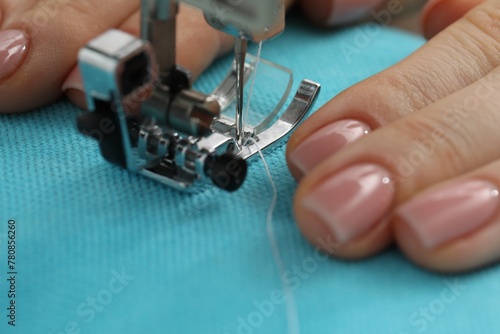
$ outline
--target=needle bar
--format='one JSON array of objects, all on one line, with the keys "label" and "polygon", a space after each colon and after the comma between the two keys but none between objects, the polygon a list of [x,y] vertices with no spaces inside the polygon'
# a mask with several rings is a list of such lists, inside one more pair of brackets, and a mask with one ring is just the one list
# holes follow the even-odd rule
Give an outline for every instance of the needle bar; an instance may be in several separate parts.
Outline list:
[{"label": "needle bar", "polygon": [[238,37],[235,41],[235,58],[237,78],[237,83],[236,88],[237,92],[236,97],[236,138],[237,142],[240,146],[243,145],[243,139],[244,127],[243,123],[244,93],[244,85],[245,63],[248,41],[243,37]]}]

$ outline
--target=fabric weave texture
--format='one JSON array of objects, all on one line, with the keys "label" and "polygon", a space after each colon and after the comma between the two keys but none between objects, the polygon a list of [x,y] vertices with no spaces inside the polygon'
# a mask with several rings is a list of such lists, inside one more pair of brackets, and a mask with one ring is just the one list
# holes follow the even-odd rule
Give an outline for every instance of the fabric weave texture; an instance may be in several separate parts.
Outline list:
[{"label": "fabric weave texture", "polygon": [[[272,303],[281,287],[280,275],[274,262],[265,229],[266,215],[273,194],[263,166],[259,161],[251,163],[248,180],[240,191],[231,195],[210,187],[197,194],[181,193],[103,162],[94,141],[83,137],[76,130],[75,121],[79,111],[67,102],[63,101],[26,114],[0,116],[0,270],[0,333],[106,333],[286,333],[286,312],[284,303]],[[314,257],[315,251],[301,236],[294,222],[292,202],[296,184],[286,168],[284,144],[266,155],[279,195],[273,223],[297,303],[301,333],[500,333],[497,311],[500,288],[500,267],[493,267],[463,276],[442,276],[424,271],[411,264],[395,248],[362,262],[320,261]],[[294,90],[303,77],[323,84],[317,107],[349,86],[382,70],[402,59],[424,43],[420,37],[372,24],[333,31],[316,30],[296,18],[290,22],[284,35],[265,44],[262,57],[292,69],[295,76]],[[17,328],[7,326],[6,262],[7,222],[10,218],[17,221]],[[231,59],[225,58],[213,65],[195,86],[208,92],[227,72]]]}]

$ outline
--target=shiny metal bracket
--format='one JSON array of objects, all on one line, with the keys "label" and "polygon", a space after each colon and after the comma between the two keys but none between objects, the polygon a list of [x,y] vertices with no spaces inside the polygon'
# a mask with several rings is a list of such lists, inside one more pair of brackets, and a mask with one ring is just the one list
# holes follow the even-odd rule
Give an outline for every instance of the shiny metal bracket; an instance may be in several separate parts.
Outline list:
[{"label": "shiny metal bracket", "polygon": [[[190,73],[175,64],[175,18],[178,11],[176,1],[156,0],[143,0],[143,33],[141,39],[117,30],[111,30],[91,41],[78,55],[89,110],[78,118],[78,127],[81,132],[98,140],[103,157],[112,163],[175,188],[185,190],[209,180],[219,188],[229,191],[235,191],[242,185],[247,175],[247,160],[264,150],[275,145],[294,129],[312,107],[320,89],[320,85],[308,80],[303,81],[288,107],[283,113],[279,113],[286,102],[292,86],[291,76],[284,93],[274,109],[259,124],[243,126],[240,114],[236,119],[228,116],[225,111],[232,108],[237,98],[241,109],[241,85],[247,84],[254,73],[257,59],[247,56],[251,63],[234,64],[226,78],[211,94],[205,94],[191,89]],[[274,17],[280,21],[273,27],[272,36],[278,34],[281,23],[281,13],[280,0],[258,1],[263,7],[273,6],[274,16],[267,16],[262,22],[269,23]],[[263,37],[266,30],[248,24],[244,27],[246,35]],[[223,20],[217,16],[218,21],[225,22],[225,30],[238,24],[239,20]],[[203,0],[200,9],[210,8],[210,2],[219,0]],[[169,29],[169,34],[163,35],[159,33],[160,29]],[[189,0],[189,4],[196,4],[197,0]],[[210,10],[208,16],[216,14]],[[252,7],[244,6],[245,11]]]}]

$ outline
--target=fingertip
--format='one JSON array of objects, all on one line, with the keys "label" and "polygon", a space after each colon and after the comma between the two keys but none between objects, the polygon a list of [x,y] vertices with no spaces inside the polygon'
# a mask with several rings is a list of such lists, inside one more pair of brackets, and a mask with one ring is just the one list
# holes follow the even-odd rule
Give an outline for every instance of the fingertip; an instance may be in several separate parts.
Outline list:
[{"label": "fingertip", "polygon": [[87,106],[86,101],[85,93],[82,91],[75,89],[68,89],[65,93],[66,97],[74,104],[78,107],[84,110],[85,110]]},{"label": "fingertip", "polygon": [[302,198],[296,196],[295,207],[295,213],[298,226],[301,232],[308,241],[315,247],[330,255],[331,257],[344,260],[359,260],[367,258],[377,254],[391,246],[393,242],[390,226],[387,221],[383,221],[374,228],[361,236],[348,242],[344,242],[337,236],[331,230],[320,218],[303,209]]},{"label": "fingertip", "polygon": [[0,31],[0,101],[3,101],[0,105],[0,113],[15,113],[25,111],[34,107],[33,102],[34,96],[26,100],[25,94],[34,83],[29,81],[19,85],[19,78],[23,81],[26,76],[26,66],[29,61],[29,55],[31,47],[31,41],[26,32],[22,30],[13,29]]},{"label": "fingertip", "polygon": [[326,25],[333,11],[334,4],[335,0],[301,0],[300,5],[303,12],[308,18],[309,20],[318,25]]},{"label": "fingertip", "polygon": [[291,174],[294,178],[295,180],[300,181],[305,175],[296,165],[294,161],[291,158],[291,152],[289,147],[287,147],[286,159],[288,168]]},{"label": "fingertip", "polygon": [[384,0],[302,0],[301,3],[302,10],[311,21],[319,25],[328,26],[334,26],[352,23],[367,17],[371,10],[379,6]]},{"label": "fingertip", "polygon": [[75,67],[70,73],[64,82],[61,88],[62,91],[70,101],[82,109],[86,109],[86,101],[85,97],[83,81],[79,68]]},{"label": "fingertip", "polygon": [[492,264],[499,261],[500,247],[496,246],[498,244],[496,237],[500,232],[500,224],[492,224],[486,228],[463,236],[450,242],[435,248],[428,248],[423,245],[420,238],[413,227],[405,220],[401,216],[396,215],[392,223],[393,234],[395,242],[400,250],[414,263],[419,266],[431,271],[441,273],[460,273],[478,269]]},{"label": "fingertip", "polygon": [[[313,244],[333,256],[342,259],[359,259],[368,257],[375,254],[388,247],[392,242],[392,237],[387,218],[388,209],[392,201],[392,185],[385,183],[385,177],[379,178],[380,170],[374,165],[362,164],[336,172],[332,175],[331,165],[328,160],[305,177],[302,181],[296,194],[294,207],[297,223],[304,236]],[[339,246],[332,249],[332,243]]]},{"label": "fingertip", "polygon": [[414,229],[404,220],[400,216],[395,216],[393,223],[393,233],[395,241],[401,251],[415,264],[421,267],[434,272],[445,273],[454,273],[464,271],[472,268],[474,260],[470,258],[470,252],[468,252],[464,243],[457,242],[454,247],[443,247],[435,249],[430,249],[423,246],[419,238],[416,234]]},{"label": "fingertip", "polygon": [[422,11],[421,23],[424,35],[427,39],[431,39],[434,36],[446,26],[448,19],[445,19],[442,15],[448,16],[447,12],[443,12],[443,8],[446,8],[445,0],[430,0],[425,6]]},{"label": "fingertip", "polygon": [[474,7],[484,2],[484,0],[463,0],[459,1],[449,0],[430,0],[425,6],[422,12],[422,26],[425,37],[429,39],[433,37],[450,25],[459,19]]},{"label": "fingertip", "polygon": [[30,40],[24,31],[20,30],[16,30],[8,30],[0,31],[0,81],[14,74],[20,68],[27,56],[30,44]]}]

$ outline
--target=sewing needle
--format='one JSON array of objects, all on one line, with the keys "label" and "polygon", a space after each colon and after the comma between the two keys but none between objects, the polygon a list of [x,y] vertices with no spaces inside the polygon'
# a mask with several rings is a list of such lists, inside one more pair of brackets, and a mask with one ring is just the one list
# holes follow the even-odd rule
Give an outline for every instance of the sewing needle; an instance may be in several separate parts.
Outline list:
[{"label": "sewing needle", "polygon": [[248,41],[243,37],[238,37],[235,41],[235,52],[236,74],[237,78],[236,87],[237,92],[236,97],[236,140],[238,145],[242,146],[244,138],[243,137],[244,130],[243,119],[244,91],[244,84],[245,62]]}]

